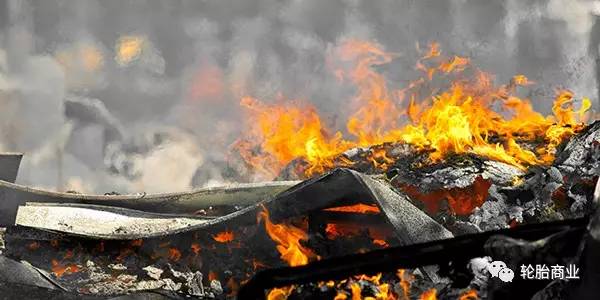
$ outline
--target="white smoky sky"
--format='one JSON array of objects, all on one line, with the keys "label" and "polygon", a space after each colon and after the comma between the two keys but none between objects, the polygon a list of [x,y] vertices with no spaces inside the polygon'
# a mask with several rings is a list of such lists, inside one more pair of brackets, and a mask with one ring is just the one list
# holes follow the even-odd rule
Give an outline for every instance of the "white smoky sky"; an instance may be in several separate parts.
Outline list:
[{"label": "white smoky sky", "polygon": [[[416,43],[439,42],[445,52],[472,57],[477,66],[497,75],[497,81],[506,81],[514,74],[524,74],[539,84],[528,94],[540,112],[549,113],[555,88],[569,88],[579,96],[589,96],[598,110],[595,63],[588,42],[600,5],[592,0],[448,0],[329,0],[178,0],[162,1],[140,0],[0,0],[0,150],[26,152],[18,180],[22,183],[49,188],[58,184],[90,192],[119,191],[123,192],[189,190],[194,168],[201,167],[207,157],[221,157],[231,142],[244,130],[239,102],[241,96],[250,95],[268,103],[283,94],[286,98],[310,101],[327,117],[328,124],[342,128],[336,117],[343,118],[356,91],[352,85],[339,82],[326,63],[332,49],[346,38],[357,38],[378,43],[388,51],[399,53],[399,57],[380,69],[389,81],[400,87],[415,77]],[[69,143],[64,132],[76,125],[64,117],[63,100],[71,95],[99,99],[127,130],[126,135],[133,136],[158,128],[180,132],[172,143],[136,159],[143,175],[134,181],[107,174],[95,160],[101,160],[103,146],[94,130],[87,128],[80,143]],[[116,45],[121,37],[136,37],[143,41],[139,55],[127,62],[117,61]],[[181,167],[164,167],[168,164]]]}]

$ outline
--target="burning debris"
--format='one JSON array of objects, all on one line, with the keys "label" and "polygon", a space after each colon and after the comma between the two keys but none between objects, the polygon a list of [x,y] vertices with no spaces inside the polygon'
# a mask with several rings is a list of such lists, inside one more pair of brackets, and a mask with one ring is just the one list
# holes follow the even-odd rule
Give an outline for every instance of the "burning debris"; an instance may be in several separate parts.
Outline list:
[{"label": "burning debris", "polygon": [[[401,90],[392,91],[374,67],[390,62],[395,56],[370,43],[352,40],[335,50],[342,60],[358,62],[352,70],[340,68],[336,75],[357,84],[356,113],[348,119],[345,132],[330,132],[315,108],[287,103],[279,105],[265,104],[248,96],[241,101],[251,116],[247,137],[241,139],[233,146],[248,169],[281,181],[196,190],[188,193],[127,195],[94,195],[51,193],[14,185],[14,174],[2,174],[0,224],[7,226],[0,272],[0,291],[13,294],[35,289],[37,295],[83,296],[111,298],[126,294],[145,299],[194,298],[340,299],[471,299],[527,296],[553,300],[554,295],[589,295],[598,288],[591,283],[598,279],[592,269],[598,265],[597,240],[600,163],[600,121],[585,123],[590,101],[584,98],[578,103],[570,91],[559,91],[550,117],[535,112],[529,101],[518,97],[517,89],[532,83],[523,75],[516,75],[507,85],[495,86],[491,76],[473,67],[468,59],[456,56],[444,58],[438,45],[433,43],[416,64],[424,75]],[[580,264],[582,281],[546,280],[529,284],[513,274],[514,285],[499,283],[486,272],[491,261],[502,260],[515,274],[521,264]],[[124,63],[137,58],[137,40],[123,40],[121,55]],[[15,173],[8,162],[4,170]],[[451,83],[438,83],[449,78]]]}]

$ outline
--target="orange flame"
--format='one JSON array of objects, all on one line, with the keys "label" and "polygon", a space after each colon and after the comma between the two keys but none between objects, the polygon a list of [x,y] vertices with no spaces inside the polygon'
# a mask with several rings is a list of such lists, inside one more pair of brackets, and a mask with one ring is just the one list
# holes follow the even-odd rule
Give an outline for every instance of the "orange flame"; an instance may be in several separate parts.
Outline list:
[{"label": "orange flame", "polygon": [[64,265],[62,264],[58,261],[54,259],[52,260],[51,261],[51,266],[52,272],[56,277],[60,277],[66,274],[68,274],[75,273],[79,271],[79,267],[77,265],[73,264],[68,264]]},{"label": "orange flame", "polygon": [[[334,165],[330,158],[339,153],[339,148],[344,148],[341,144],[341,133],[329,137],[324,130],[319,117],[315,109],[308,105],[303,106],[281,105],[266,105],[253,98],[244,97],[241,104],[248,109],[254,121],[249,124],[249,131],[252,136],[249,140],[262,141],[259,145],[248,144],[241,142],[236,145],[241,155],[250,165],[263,172],[272,176],[276,176],[283,166],[294,159],[300,157],[308,160],[313,168],[310,172],[320,172]],[[266,156],[258,156],[253,152],[256,145],[264,152],[269,154]]]},{"label": "orange flame", "polygon": [[301,245],[300,241],[306,241],[308,238],[307,233],[303,230],[294,226],[285,224],[274,224],[270,221],[268,212],[265,210],[260,212],[258,217],[259,221],[264,218],[265,224],[265,228],[271,239],[277,243],[277,251],[281,254],[281,258],[291,266],[298,266],[305,265],[309,262],[309,258],[316,257],[311,250]]},{"label": "orange flame", "polygon": [[214,240],[220,243],[226,243],[230,242],[234,240],[234,233],[231,231],[222,231],[224,232],[220,232],[214,236],[213,237]]},{"label": "orange flame", "polygon": [[[392,142],[404,142],[431,151],[430,158],[432,162],[440,161],[451,154],[472,153],[524,169],[532,165],[548,164],[553,161],[556,148],[564,139],[582,129],[586,113],[592,104],[588,98],[581,99],[580,109],[575,109],[573,93],[560,90],[554,102],[553,114],[547,117],[535,112],[530,102],[514,95],[515,86],[524,86],[534,84],[523,75],[515,75],[508,85],[494,86],[492,76],[474,68],[467,58],[455,56],[449,59],[442,57],[438,44],[431,45],[429,50],[417,63],[417,68],[425,73],[423,77],[411,82],[407,88],[396,91],[390,90],[384,77],[374,70],[375,66],[389,63],[395,55],[383,51],[380,46],[363,41],[349,40],[341,45],[334,54],[343,62],[355,64],[352,70],[338,69],[334,71],[343,79],[348,79],[357,86],[357,100],[359,105],[347,121],[346,128],[352,139],[348,139],[339,131],[331,131],[325,127],[315,108],[309,105],[298,105],[294,103],[267,105],[249,97],[242,98],[242,104],[249,112],[249,133],[247,137],[238,141],[236,147],[244,159],[259,172],[274,178],[291,161],[299,158],[308,163],[304,175],[311,176],[349,162],[340,159],[340,154],[348,149]],[[447,77],[462,75],[447,88],[422,98],[419,91],[436,74]],[[386,169],[393,160],[386,157],[384,152],[376,152],[370,160],[378,169]],[[525,148],[519,142],[543,140],[533,149]],[[399,106],[406,95],[410,100],[405,110]],[[475,72],[462,72],[473,68]]]},{"label": "orange flame", "polygon": [[178,249],[174,248],[169,248],[168,253],[168,258],[173,261],[177,261],[180,259],[181,259],[182,254],[181,253]]},{"label": "orange flame", "polygon": [[481,206],[485,201],[488,196],[488,191],[491,185],[491,181],[484,179],[479,175],[471,186],[464,188],[459,188],[443,189],[425,194],[420,193],[417,187],[411,186],[401,186],[402,190],[413,199],[416,199],[424,202],[429,212],[434,213],[439,210],[439,205],[441,200],[445,199],[447,200],[451,210],[458,215],[468,215],[477,207]]},{"label": "orange flame", "polygon": [[201,246],[197,243],[192,243],[190,247],[192,251],[195,255],[198,255],[199,254],[201,250]]},{"label": "orange flame", "polygon": [[325,211],[342,212],[351,213],[372,214],[379,214],[380,212],[379,208],[377,207],[378,206],[359,203],[354,205],[336,207],[324,209]]},{"label": "orange flame", "polygon": [[460,296],[459,300],[476,300],[478,299],[478,295],[476,290],[472,289],[470,290],[469,290],[460,295]]},{"label": "orange flame", "polygon": [[411,281],[414,279],[412,275],[404,269],[399,269],[397,273],[397,277],[399,278],[400,282],[400,286],[402,289],[402,295],[404,300],[408,300],[410,295]]},{"label": "orange flame", "polygon": [[422,300],[437,300],[437,290],[434,288],[431,289],[422,293],[419,299]]},{"label": "orange flame", "polygon": [[285,287],[283,288],[275,288],[271,290],[267,296],[268,300],[286,300],[293,290],[293,287]]}]

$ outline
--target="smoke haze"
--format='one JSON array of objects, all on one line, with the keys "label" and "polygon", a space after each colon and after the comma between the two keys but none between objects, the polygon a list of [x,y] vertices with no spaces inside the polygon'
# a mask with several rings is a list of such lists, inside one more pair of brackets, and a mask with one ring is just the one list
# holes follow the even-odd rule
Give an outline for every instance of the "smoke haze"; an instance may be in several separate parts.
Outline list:
[{"label": "smoke haze", "polygon": [[478,0],[382,0],[378,1],[358,0],[230,0],[208,1],[186,0],[156,1],[142,0],[0,0],[0,150],[26,152],[17,183],[53,189],[100,193],[115,191],[123,193],[176,191],[227,180],[216,169],[230,168],[233,173],[244,171],[225,163],[230,145],[244,130],[240,98],[248,95],[269,103],[278,99],[300,99],[314,104],[334,129],[343,127],[337,120],[347,115],[356,91],[354,84],[339,81],[329,66],[336,59],[334,50],[344,39],[355,38],[374,42],[398,56],[377,70],[396,86],[401,87],[415,78],[416,44],[424,45],[437,40],[444,52],[471,57],[475,65],[494,74],[499,82],[507,82],[514,74],[523,74],[537,83],[528,93],[540,113],[550,113],[555,88],[569,88],[577,95],[590,97],[598,111],[598,95],[593,55],[597,55],[597,45],[588,44],[599,5],[594,1],[576,0]]}]

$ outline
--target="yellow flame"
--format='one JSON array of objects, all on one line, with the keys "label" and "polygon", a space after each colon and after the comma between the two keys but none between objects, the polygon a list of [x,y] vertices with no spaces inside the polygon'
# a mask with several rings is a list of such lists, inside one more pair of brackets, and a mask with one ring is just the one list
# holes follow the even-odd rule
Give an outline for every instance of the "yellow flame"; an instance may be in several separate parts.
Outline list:
[{"label": "yellow flame", "polygon": [[[389,63],[395,55],[385,52],[377,45],[362,41],[350,40],[342,45],[336,54],[342,60],[355,62],[353,70],[334,70],[337,75],[351,80],[357,87],[357,100],[360,105],[348,119],[346,125],[349,139],[340,132],[333,132],[324,125],[316,109],[309,104],[285,103],[266,105],[251,97],[242,98],[242,103],[247,109],[249,118],[248,135],[235,145],[244,159],[257,170],[274,178],[290,161],[300,158],[308,163],[304,174],[310,176],[350,162],[339,155],[343,152],[354,147],[362,147],[391,142],[401,142],[413,144],[417,148],[430,151],[430,161],[435,162],[440,161],[452,154],[472,153],[524,169],[532,165],[552,163],[557,146],[564,140],[584,127],[585,114],[591,106],[591,100],[583,98],[579,109],[574,108],[574,95],[568,90],[559,91],[555,100],[552,115],[544,116],[534,110],[529,100],[514,96],[515,85],[528,85],[533,83],[523,75],[515,75],[508,85],[495,86],[491,75],[476,69],[470,65],[469,59],[457,56],[446,58],[442,56],[438,44],[432,44],[427,52],[417,63],[417,68],[424,72],[424,76],[410,83],[407,88],[397,91],[390,91],[383,76],[375,71],[373,66]],[[462,73],[468,68],[474,69],[473,75],[454,79],[449,87],[419,100],[418,90],[435,75],[447,77]],[[369,159],[376,168],[385,170],[394,160],[387,158],[386,152],[374,151]],[[399,106],[407,95],[410,100],[406,108]],[[523,141],[532,141],[533,149],[522,146]]]},{"label": "yellow flame", "polygon": [[281,258],[291,266],[297,266],[306,265],[309,261],[309,257],[313,257],[315,256],[311,250],[301,245],[300,241],[306,241],[308,237],[307,233],[303,230],[294,226],[285,224],[275,224],[270,221],[268,212],[265,210],[259,213],[259,221],[264,219],[265,223],[265,228],[271,239],[277,243],[277,249],[281,255]]}]

